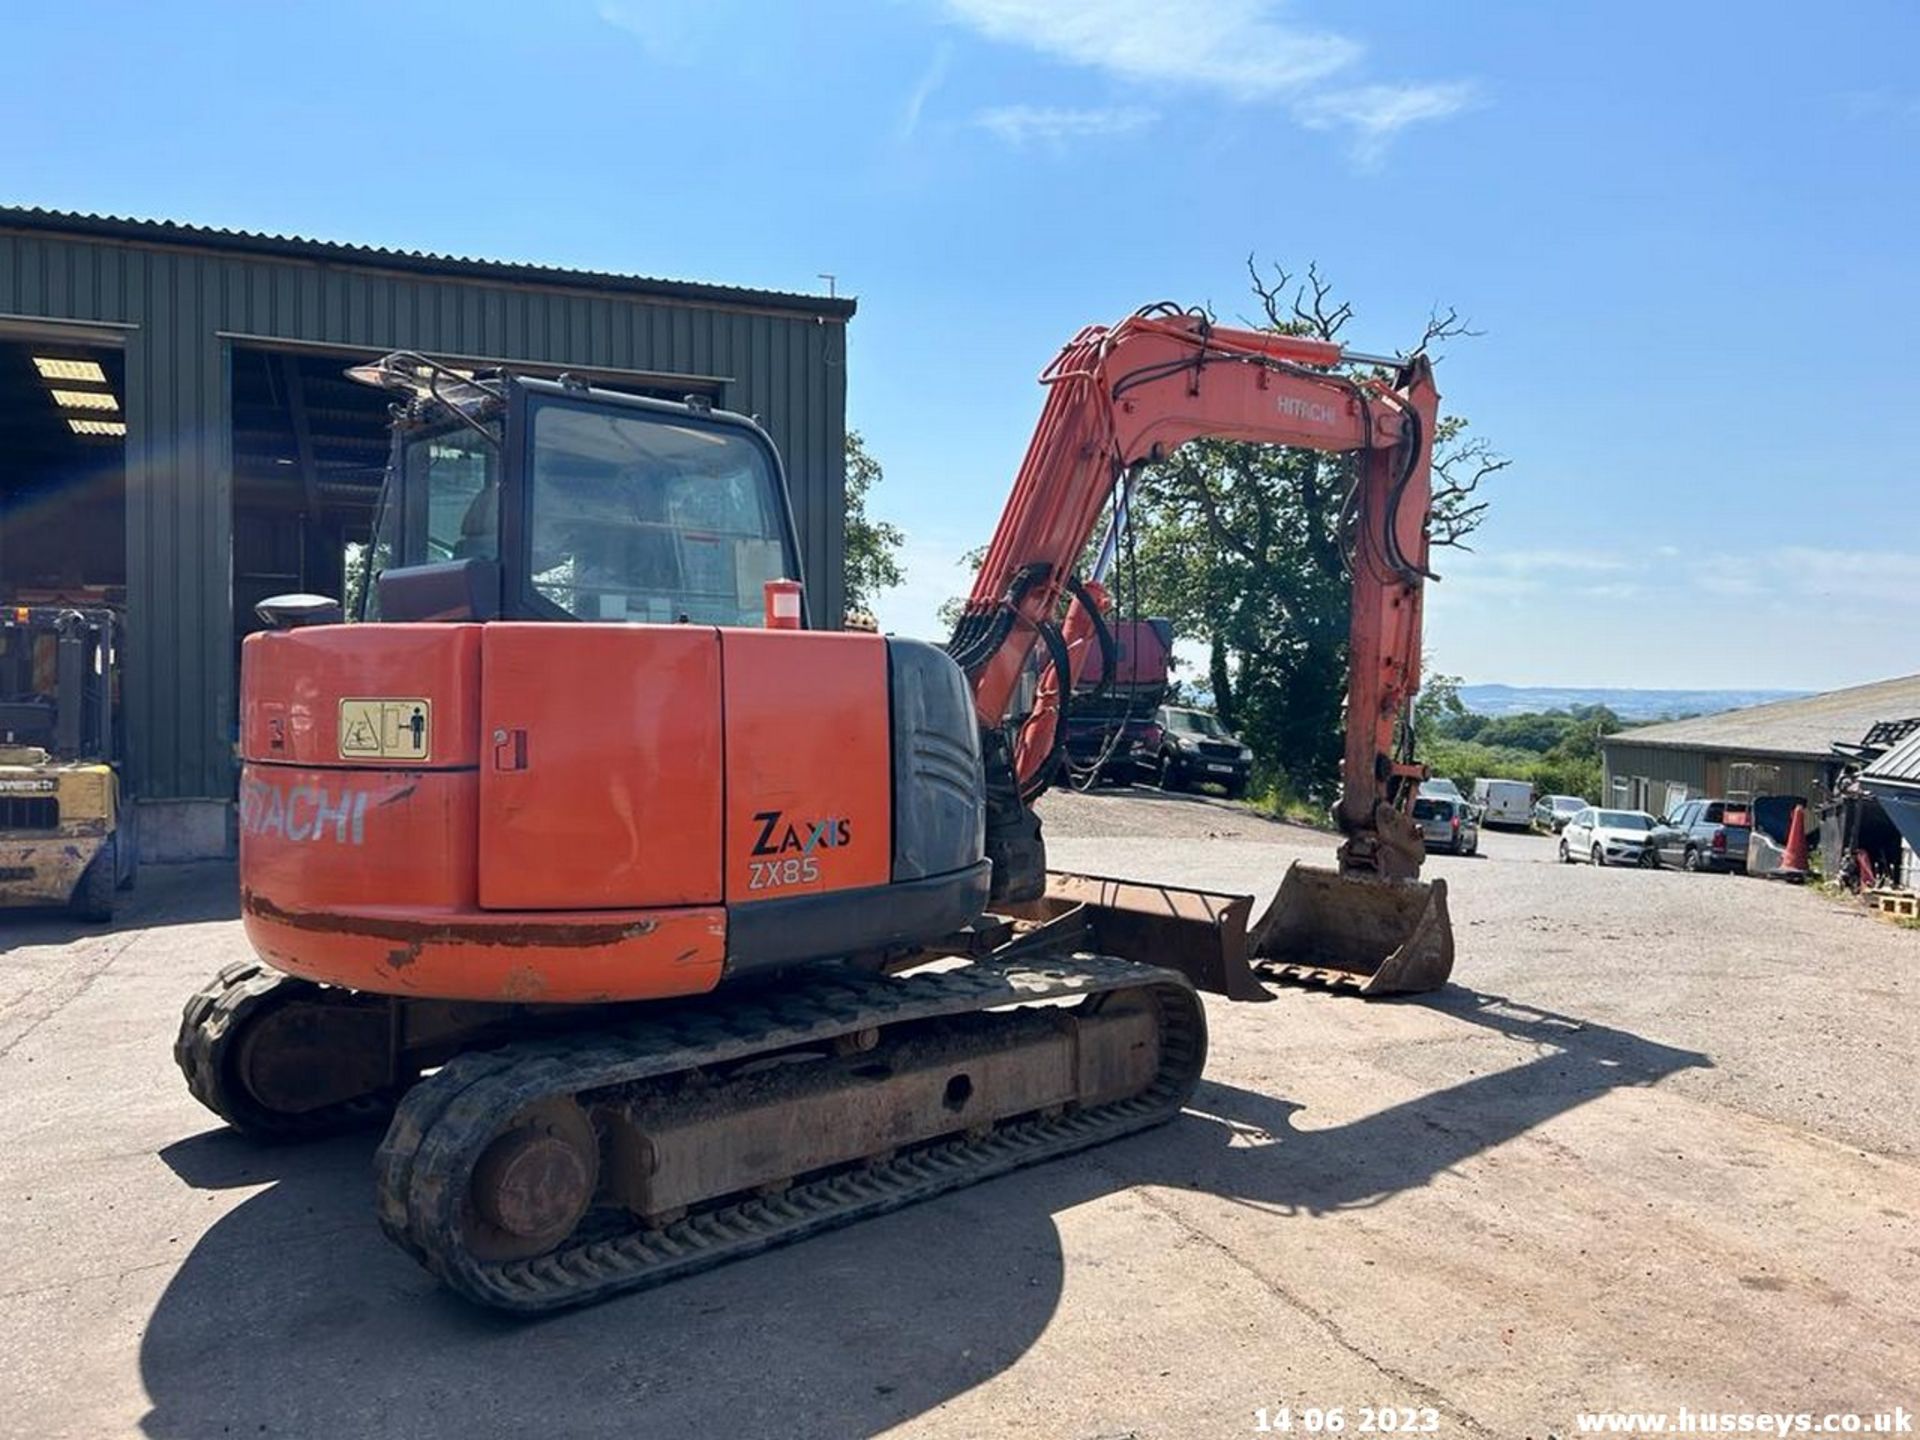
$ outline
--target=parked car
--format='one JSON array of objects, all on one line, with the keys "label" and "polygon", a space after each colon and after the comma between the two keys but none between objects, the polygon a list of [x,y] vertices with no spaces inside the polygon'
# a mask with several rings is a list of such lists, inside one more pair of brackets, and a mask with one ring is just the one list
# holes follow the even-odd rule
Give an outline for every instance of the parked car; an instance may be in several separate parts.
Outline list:
[{"label": "parked car", "polygon": [[1520,829],[1530,829],[1532,819],[1533,791],[1530,783],[1513,779],[1475,778],[1473,799],[1483,824],[1491,826],[1507,826]]},{"label": "parked car", "polygon": [[1536,824],[1556,834],[1560,833],[1571,818],[1581,810],[1588,807],[1589,803],[1584,797],[1562,795],[1547,795],[1540,798],[1534,805],[1533,819]]},{"label": "parked car", "polygon": [[1660,862],[1688,870],[1744,871],[1750,839],[1750,811],[1745,804],[1714,797],[1685,801],[1657,825],[1654,840]]},{"label": "parked car", "polygon": [[1435,777],[1422,782],[1418,791],[1418,796],[1455,800],[1466,802],[1467,798],[1453,780],[1441,777]]},{"label": "parked car", "polygon": [[1154,718],[1161,732],[1158,760],[1159,784],[1166,790],[1181,790],[1199,782],[1222,784],[1229,798],[1238,798],[1246,792],[1252,759],[1251,751],[1224,728],[1213,714],[1184,707],[1162,706]]},{"label": "parked car", "polygon": [[1466,800],[1424,795],[1415,797],[1412,812],[1413,818],[1420,826],[1428,851],[1444,850],[1459,855],[1472,855],[1478,853],[1479,823],[1472,806]]},{"label": "parked car", "polygon": [[1563,864],[1585,859],[1597,866],[1622,865],[1653,867],[1658,865],[1658,854],[1652,842],[1653,831],[1658,823],[1650,814],[1638,811],[1603,809],[1587,806],[1579,811],[1563,826],[1558,855]]}]

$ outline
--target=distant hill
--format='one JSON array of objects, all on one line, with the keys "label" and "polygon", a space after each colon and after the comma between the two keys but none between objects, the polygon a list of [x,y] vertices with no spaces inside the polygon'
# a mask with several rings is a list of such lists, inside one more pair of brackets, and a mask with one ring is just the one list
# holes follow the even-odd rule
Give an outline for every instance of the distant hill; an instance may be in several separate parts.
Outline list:
[{"label": "distant hill", "polygon": [[1792,690],[1677,690],[1587,687],[1512,686],[1500,684],[1472,684],[1459,687],[1460,700],[1469,711],[1493,717],[1604,704],[1625,720],[1650,721],[1683,715],[1716,713],[1812,693]]}]

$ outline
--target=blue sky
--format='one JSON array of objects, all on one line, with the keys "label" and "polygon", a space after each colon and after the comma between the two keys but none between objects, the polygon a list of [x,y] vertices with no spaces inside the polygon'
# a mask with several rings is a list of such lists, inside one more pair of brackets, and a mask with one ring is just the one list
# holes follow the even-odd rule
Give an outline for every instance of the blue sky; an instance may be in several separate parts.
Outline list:
[{"label": "blue sky", "polygon": [[497,257],[808,290],[828,271],[861,305],[850,339],[850,415],[888,471],[877,508],[908,530],[909,583],[881,606],[890,627],[932,634],[934,605],[965,586],[954,557],[988,535],[1040,403],[1033,375],[1075,329],[1163,297],[1245,313],[1244,257],[1321,264],[1358,311],[1351,341],[1377,351],[1407,343],[1434,302],[1456,306],[1487,333],[1443,356],[1444,402],[1513,459],[1474,555],[1442,555],[1429,606],[1429,654],[1438,668],[1484,682],[1823,687],[1911,671],[1920,425],[1909,352],[1920,329],[1920,82],[1912,71],[1920,14],[1911,4],[1430,4],[1317,0],[879,0],[866,4],[651,3],[222,5],[182,3],[18,7],[0,63],[0,192],[6,200]]}]

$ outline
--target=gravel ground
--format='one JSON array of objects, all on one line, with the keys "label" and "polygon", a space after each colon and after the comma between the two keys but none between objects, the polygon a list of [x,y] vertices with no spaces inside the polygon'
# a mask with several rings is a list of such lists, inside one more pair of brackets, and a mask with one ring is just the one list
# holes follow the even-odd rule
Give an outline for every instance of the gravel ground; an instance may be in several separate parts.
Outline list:
[{"label": "gravel ground", "polygon": [[1167,793],[1144,785],[1122,788],[1102,787],[1091,791],[1051,790],[1040,804],[1046,836],[1050,840],[1131,836],[1166,839],[1226,839],[1277,840],[1317,835],[1311,829],[1267,818],[1236,802],[1205,793]]},{"label": "gravel ground", "polygon": [[[208,972],[243,953],[226,870],[150,871],[128,925],[112,935],[17,919],[0,932],[1,1252],[10,1262],[0,1323],[6,1435],[623,1435],[686,1437],[1222,1437],[1254,1434],[1255,1406],[1345,1406],[1349,1434],[1367,1405],[1432,1407],[1440,1435],[1566,1436],[1580,1409],[1851,1410],[1920,1406],[1920,1345],[1912,1315],[1919,1266],[1920,938],[1809,893],[1739,878],[1558,867],[1544,839],[1489,833],[1480,859],[1440,858],[1461,945],[1453,986],[1435,998],[1380,1004],[1287,989],[1265,1005],[1210,1001],[1210,1071],[1187,1115],[1165,1128],[646,1295],[527,1325],[467,1310],[381,1239],[368,1211],[371,1136],[294,1149],[253,1148],[222,1132],[185,1094],[168,1052],[181,1000]],[[1268,895],[1291,859],[1328,860],[1332,836],[1257,819],[1223,802],[1118,791],[1044,802],[1057,864]]]}]

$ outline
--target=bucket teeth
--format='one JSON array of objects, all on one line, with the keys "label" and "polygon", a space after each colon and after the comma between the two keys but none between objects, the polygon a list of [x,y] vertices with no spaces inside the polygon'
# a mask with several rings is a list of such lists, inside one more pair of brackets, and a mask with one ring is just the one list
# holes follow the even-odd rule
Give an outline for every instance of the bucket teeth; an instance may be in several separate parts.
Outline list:
[{"label": "bucket teeth", "polygon": [[1294,863],[1273,902],[1252,929],[1248,946],[1255,973],[1269,978],[1357,991],[1366,996],[1428,992],[1445,986],[1453,965],[1454,947],[1444,881],[1378,880]]}]

